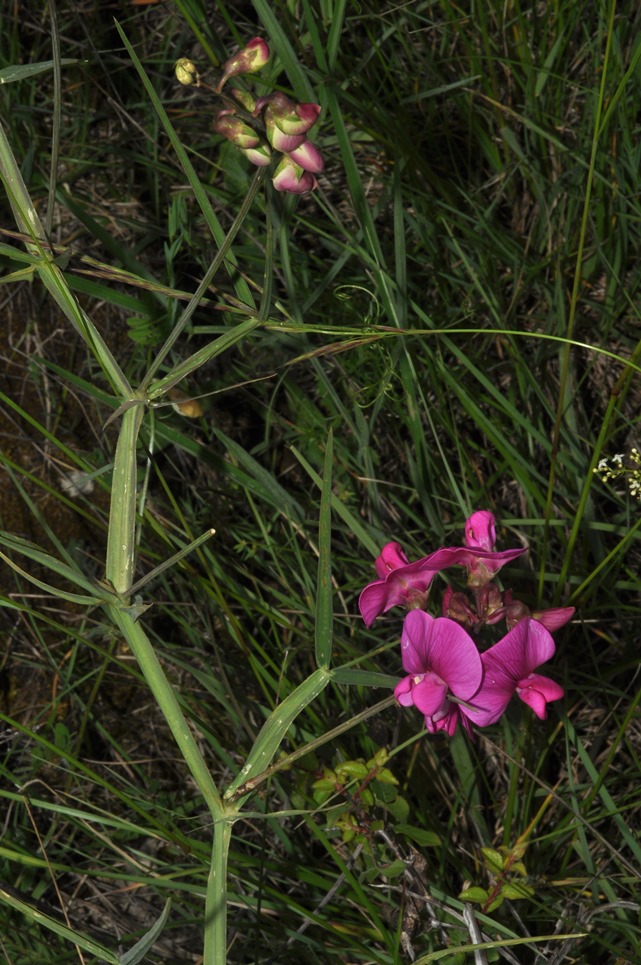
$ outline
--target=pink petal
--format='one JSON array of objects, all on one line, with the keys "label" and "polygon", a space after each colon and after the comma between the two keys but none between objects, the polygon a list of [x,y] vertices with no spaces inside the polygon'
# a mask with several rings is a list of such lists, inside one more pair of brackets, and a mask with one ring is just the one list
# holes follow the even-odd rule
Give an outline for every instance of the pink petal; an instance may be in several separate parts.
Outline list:
[{"label": "pink petal", "polygon": [[408,676],[399,681],[394,690],[395,699],[403,706],[413,706],[413,699],[411,693],[413,678],[412,676]]},{"label": "pink petal", "polygon": [[313,103],[303,103],[295,105],[295,113],[298,120],[289,117],[280,121],[283,130],[289,133],[307,133],[317,121],[321,112],[320,105]]},{"label": "pink petal", "polygon": [[495,520],[493,515],[490,511],[481,510],[472,514],[466,522],[465,529],[465,543],[467,547],[483,549],[483,550],[492,551],[496,541]]},{"label": "pink petal", "polygon": [[391,588],[384,581],[380,580],[371,583],[362,590],[359,599],[359,609],[366,626],[370,627],[378,616],[385,612],[397,603],[403,602],[401,599],[395,599],[390,592]]},{"label": "pink petal", "polygon": [[575,611],[575,607],[564,607],[562,608],[552,608],[532,613],[533,617],[539,622],[548,630],[552,632],[560,628],[571,619]]},{"label": "pink petal", "polygon": [[434,619],[422,610],[411,610],[405,618],[401,642],[403,665],[408,673],[425,673],[432,671],[445,682],[452,693],[463,700],[469,699],[479,688],[483,674],[481,660],[476,646],[464,629],[452,620],[442,617]]},{"label": "pink petal", "polygon": [[293,162],[286,154],[277,167],[273,179],[273,185],[276,190],[283,191],[294,194],[305,194],[314,189],[317,184],[316,180],[313,175],[305,171]]},{"label": "pink petal", "polygon": [[390,542],[385,545],[381,551],[375,562],[375,568],[378,576],[382,579],[386,577],[388,573],[397,568],[409,564],[409,560],[397,542]]},{"label": "pink petal", "polygon": [[305,170],[314,173],[318,173],[324,170],[324,161],[320,152],[316,146],[310,140],[305,140],[300,146],[293,149],[288,149],[291,158]]},{"label": "pink petal", "polygon": [[246,149],[242,149],[250,162],[256,166],[263,167],[270,165],[272,159],[269,147],[265,144],[254,148]]},{"label": "pink petal", "polygon": [[537,667],[551,659],[555,652],[555,644],[549,632],[541,623],[528,617],[523,619],[498,642],[483,655],[483,664],[486,672],[504,670],[516,684],[518,680],[529,676]]},{"label": "pink petal", "polygon": [[528,678],[519,681],[516,691],[521,700],[528,704],[540,719],[546,719],[547,715],[546,703],[560,699],[564,696],[564,690],[554,681],[544,676],[532,673]]},{"label": "pink petal", "polygon": [[461,719],[465,727],[469,730],[469,725],[465,718],[461,718],[458,706],[447,699],[442,709],[434,715],[425,718],[425,724],[429,733],[433,734],[443,730],[451,737],[455,733],[459,719]]},{"label": "pink petal", "polygon": [[269,122],[266,126],[267,133],[267,137],[273,149],[286,153],[290,153],[304,145],[306,139],[305,135],[291,135],[283,133],[275,124],[270,125]]},{"label": "pink petal", "polygon": [[461,710],[473,724],[483,727],[493,723],[501,716],[519,684],[531,675],[536,668],[551,658],[555,651],[554,641],[543,625],[530,618],[524,618],[508,634],[482,655],[481,659],[484,673],[481,687],[470,702],[470,707],[461,706]]},{"label": "pink petal", "polygon": [[414,706],[427,717],[435,714],[444,707],[446,702],[447,690],[447,686],[436,674],[426,674],[421,681],[412,688],[412,695]]}]

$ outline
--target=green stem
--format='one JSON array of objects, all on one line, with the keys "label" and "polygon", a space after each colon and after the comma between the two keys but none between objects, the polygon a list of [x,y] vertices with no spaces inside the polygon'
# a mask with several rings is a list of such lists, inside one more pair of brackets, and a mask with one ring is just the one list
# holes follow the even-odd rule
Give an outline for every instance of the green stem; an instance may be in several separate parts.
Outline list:
[{"label": "green stem", "polygon": [[232,815],[214,825],[214,836],[211,863],[207,882],[205,916],[205,924],[203,958],[203,965],[226,965],[227,931],[227,866],[233,821]]},{"label": "green stem", "polygon": [[165,718],[192,775],[202,794],[215,822],[220,821],[228,812],[223,807],[221,799],[208,767],[192,733],[173,689],[159,661],[152,644],[142,627],[127,610],[116,604],[106,604],[105,608],[110,618],[122,633],[133,653],[149,687]]}]

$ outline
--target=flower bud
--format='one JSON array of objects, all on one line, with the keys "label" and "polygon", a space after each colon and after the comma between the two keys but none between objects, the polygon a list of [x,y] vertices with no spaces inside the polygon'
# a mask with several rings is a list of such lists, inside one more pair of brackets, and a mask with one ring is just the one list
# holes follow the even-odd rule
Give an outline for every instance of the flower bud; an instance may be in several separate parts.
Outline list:
[{"label": "flower bud", "polygon": [[267,138],[273,149],[285,153],[289,153],[304,144],[306,138],[304,134],[298,135],[289,135],[284,133],[276,124],[270,114],[266,111],[265,120]]},{"label": "flower bud", "polygon": [[253,73],[262,69],[268,61],[270,54],[269,48],[262,38],[255,37],[240,51],[226,62],[223,68],[223,74],[215,90],[219,93],[229,78],[240,74]]},{"label": "flower bud", "polygon": [[258,134],[231,111],[229,110],[222,110],[217,114],[213,124],[214,130],[219,134],[226,138],[240,148],[247,149],[255,148],[260,142],[260,138]]},{"label": "flower bud", "polygon": [[294,194],[305,194],[315,189],[317,185],[316,179],[312,174],[308,172],[291,160],[288,155],[285,155],[277,167],[273,179],[273,185],[276,190],[283,191]]},{"label": "flower bud", "polygon": [[265,115],[266,123],[273,121],[284,134],[293,135],[306,134],[317,121],[321,110],[320,104],[298,104],[281,92],[276,92],[259,99],[256,103],[255,112],[259,112],[266,108]]},{"label": "flower bud", "polygon": [[258,146],[247,149],[242,149],[244,153],[251,163],[259,167],[267,166],[271,163],[272,157],[270,147],[266,144],[261,144]]},{"label": "flower bud", "polygon": [[320,173],[324,168],[324,162],[321,153],[311,141],[306,140],[300,146],[288,152],[291,159],[306,171],[313,173]]},{"label": "flower bud", "polygon": [[180,58],[176,63],[174,69],[176,79],[182,84],[186,86],[200,86],[200,78],[196,67],[190,59],[186,58]]},{"label": "flower bud", "polygon": [[249,114],[253,114],[256,106],[256,100],[250,92],[242,90],[238,88],[231,88],[231,95]]}]

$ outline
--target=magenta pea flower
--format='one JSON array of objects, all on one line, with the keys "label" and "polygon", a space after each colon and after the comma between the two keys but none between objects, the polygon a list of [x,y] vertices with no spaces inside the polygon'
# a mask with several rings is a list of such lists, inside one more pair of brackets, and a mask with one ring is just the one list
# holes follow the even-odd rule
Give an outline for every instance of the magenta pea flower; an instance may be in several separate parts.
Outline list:
[{"label": "magenta pea flower", "polygon": [[526,552],[525,548],[493,552],[496,539],[495,518],[491,512],[486,510],[478,510],[467,519],[465,526],[465,545],[471,552],[476,554],[472,561],[464,564],[468,569],[468,586],[477,588],[484,587],[498,572],[504,564]]},{"label": "magenta pea flower", "polygon": [[366,586],[361,593],[359,599],[360,612],[366,625],[371,626],[375,619],[395,605],[403,605],[410,609],[416,607],[423,607],[427,600],[427,591],[434,577],[442,567],[440,554],[445,551],[438,551],[411,564],[397,542],[390,542],[384,546],[374,565],[379,578]]},{"label": "magenta pea flower", "polygon": [[555,644],[549,632],[541,622],[528,617],[523,619],[496,644],[481,655],[483,682],[468,705],[461,705],[460,710],[472,724],[483,727],[496,722],[501,716],[515,692],[541,720],[547,717],[547,703],[562,698],[565,692],[555,681],[533,672],[541,665],[548,661],[555,654]]},{"label": "magenta pea flower", "polygon": [[401,641],[402,663],[408,675],[397,684],[394,693],[400,706],[414,706],[424,715],[427,728],[431,733],[441,729],[452,735],[458,720],[458,708],[449,696],[465,701],[473,698],[481,684],[483,673],[480,655],[474,642],[464,629],[455,622],[445,617],[434,618],[422,610],[410,610],[405,619]]},{"label": "magenta pea flower", "polygon": [[467,520],[465,526],[465,544],[467,547],[480,549],[489,551],[493,551],[496,540],[495,521],[493,514],[490,511],[483,510],[473,513]]}]

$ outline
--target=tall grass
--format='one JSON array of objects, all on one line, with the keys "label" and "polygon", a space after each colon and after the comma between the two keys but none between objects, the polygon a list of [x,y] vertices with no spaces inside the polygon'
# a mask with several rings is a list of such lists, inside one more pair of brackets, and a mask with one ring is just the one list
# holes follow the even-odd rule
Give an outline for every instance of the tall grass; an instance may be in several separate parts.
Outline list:
[{"label": "tall grass", "polygon": [[[2,397],[3,624],[0,885],[0,947],[7,962],[199,962],[243,963],[296,962],[639,962],[638,504],[624,484],[593,472],[599,461],[639,444],[639,11],[631,4],[416,3],[355,5],[331,0],[218,5],[217,16],[194,0],[45,14],[27,5],[20,19],[1,13],[0,111],[4,130]],[[388,699],[400,671],[397,623],[392,616],[365,629],[356,602],[382,543],[397,539],[412,559],[460,538],[464,518],[487,507],[499,518],[501,547],[526,544],[530,552],[502,580],[533,606],[576,605],[576,618],[558,636],[553,673],[567,692],[545,723],[516,708],[473,742],[426,735],[421,720]],[[318,191],[302,200],[279,195],[212,132],[213,95],[174,83],[173,62],[188,55],[211,84],[231,51],[259,33],[274,53],[255,84],[323,105],[317,141],[327,161]],[[210,850],[219,825],[230,829],[226,939],[221,938]],[[508,884],[510,897],[497,907],[462,900],[464,886],[494,891]],[[198,399],[192,420],[178,403]],[[373,799],[362,794],[364,765]],[[399,784],[380,779],[384,765]]]}]

